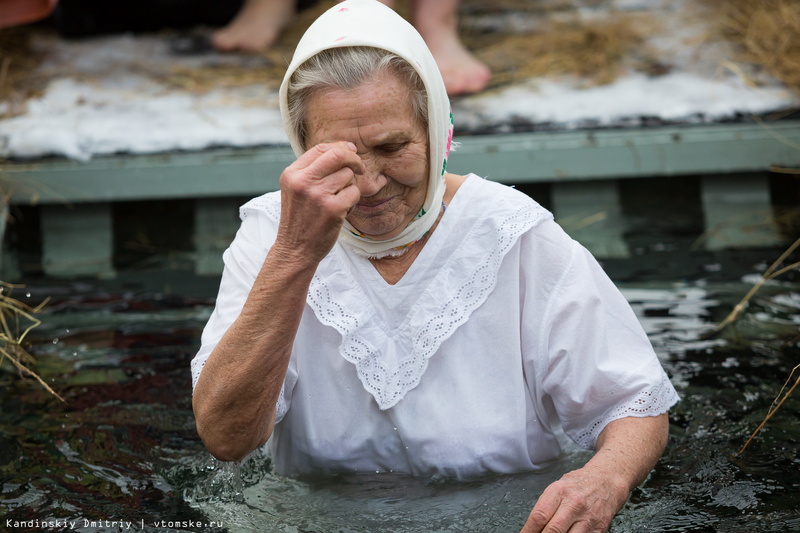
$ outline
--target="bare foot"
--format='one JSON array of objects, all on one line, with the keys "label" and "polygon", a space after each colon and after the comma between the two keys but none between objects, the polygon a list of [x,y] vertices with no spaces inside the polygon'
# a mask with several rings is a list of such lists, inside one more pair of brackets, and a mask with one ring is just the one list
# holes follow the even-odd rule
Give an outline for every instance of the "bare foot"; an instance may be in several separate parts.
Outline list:
[{"label": "bare foot", "polygon": [[213,34],[212,39],[215,48],[221,51],[235,51],[256,52],[268,49],[277,39],[283,29],[291,20],[294,14],[295,4],[293,0],[246,0],[243,6],[231,22]]},{"label": "bare foot", "polygon": [[443,32],[435,36],[425,39],[437,63],[442,74],[447,92],[450,96],[480,92],[489,84],[491,77],[491,72],[487,65],[479,60],[463,46],[457,36]]},{"label": "bare foot", "polygon": [[459,38],[458,21],[458,12],[459,0],[413,0],[412,17],[415,28],[419,31],[432,53],[442,74],[447,91],[450,96],[479,92],[487,86],[491,78],[491,70],[464,47]]}]

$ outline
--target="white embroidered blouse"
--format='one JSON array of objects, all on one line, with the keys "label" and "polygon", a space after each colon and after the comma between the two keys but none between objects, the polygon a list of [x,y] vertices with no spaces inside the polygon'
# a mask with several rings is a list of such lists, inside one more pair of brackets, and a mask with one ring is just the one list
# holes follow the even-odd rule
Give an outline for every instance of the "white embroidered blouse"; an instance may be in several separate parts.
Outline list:
[{"label": "white embroidered blouse", "polygon": [[[430,239],[403,278],[395,285],[387,284],[369,261],[337,244],[319,266],[310,288],[278,407],[278,421],[269,444],[277,473],[331,472],[400,472],[423,476],[466,478],[490,472],[507,473],[534,470],[560,455],[557,433],[562,430],[582,447],[592,449],[599,434],[610,421],[627,416],[653,416],[665,412],[679,399],[628,303],[585,248],[567,236],[544,208],[514,189],[471,175],[458,191]],[[248,202],[241,208],[242,226],[225,256],[225,268],[215,309],[203,333],[201,348],[191,364],[194,385],[210,352],[239,313],[276,233],[280,206],[280,193],[270,193]]]}]

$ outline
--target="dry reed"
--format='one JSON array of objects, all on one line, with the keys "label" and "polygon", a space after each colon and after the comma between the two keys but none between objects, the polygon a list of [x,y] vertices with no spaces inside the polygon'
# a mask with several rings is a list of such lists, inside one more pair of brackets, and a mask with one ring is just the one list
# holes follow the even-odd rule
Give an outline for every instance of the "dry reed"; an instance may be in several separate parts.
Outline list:
[{"label": "dry reed", "polygon": [[39,93],[43,87],[43,79],[36,74],[36,68],[42,59],[41,54],[34,52],[30,44],[32,34],[30,28],[24,27],[13,27],[0,30],[0,103],[5,103],[7,106],[4,112],[0,110],[0,118],[8,117],[21,113],[24,109],[24,103],[29,98]]},{"label": "dry reed", "polygon": [[[608,84],[629,68],[656,75],[669,70],[646,46],[647,36],[653,33],[657,23],[645,14],[612,13],[608,18],[589,21],[581,19],[572,0],[554,0],[532,3],[528,0],[500,0],[490,3],[473,0],[464,0],[462,7],[462,37],[465,44],[476,56],[491,66],[494,73],[491,87],[503,86],[531,78],[565,75],[574,76],[590,84]],[[741,52],[735,60],[760,65],[789,87],[800,90],[800,3],[795,0],[704,0],[711,9],[712,25],[719,38],[737,43]],[[323,0],[299,14],[271,49],[263,54],[263,62],[246,66],[212,65],[195,67],[175,66],[166,77],[157,76],[167,84],[194,92],[203,92],[213,88],[252,85],[278,86],[299,38],[312,21],[324,10],[335,4],[335,0]],[[35,67],[39,60],[28,47],[31,28],[11,28],[0,32],[0,101],[9,102],[7,114],[19,113],[26,99],[41,90],[42,80],[36,80]],[[471,23],[484,17],[515,12],[539,20],[538,29],[520,33],[475,28]],[[406,1],[399,1],[396,7],[407,19],[409,13]],[[731,60],[731,68],[739,68]]]},{"label": "dry reed", "polygon": [[747,304],[764,284],[792,270],[800,269],[800,261],[781,267],[783,263],[800,245],[800,237],[761,275],[759,279],[728,315],[715,327],[711,334],[717,334],[738,320],[746,308]]},{"label": "dry reed", "polygon": [[[499,0],[492,3],[469,1],[463,6],[462,38],[466,46],[491,67],[494,73],[492,87],[502,86],[534,77],[569,75],[585,80],[587,84],[604,84],[612,82],[627,66],[653,73],[663,72],[664,67],[649,54],[644,44],[646,35],[653,30],[653,21],[643,17],[615,13],[607,19],[588,22],[579,18],[574,9],[575,3],[569,0],[552,0],[535,5],[523,0]],[[164,83],[193,92],[205,92],[214,88],[253,85],[278,86],[296,45],[305,30],[318,15],[335,4],[335,0],[322,0],[315,5],[299,13],[271,49],[261,54],[261,61],[249,61],[246,65],[173,66],[168,73],[150,73]],[[42,88],[44,79],[36,79],[36,69],[39,59],[32,54],[29,42],[32,29],[22,27],[0,31],[0,101],[11,102],[11,114],[21,112],[23,103]],[[488,31],[472,28],[468,19],[511,12],[541,19],[540,30],[522,34],[506,31]],[[409,18],[408,1],[399,1],[395,7],[401,15]],[[550,19],[555,12],[560,16]]]},{"label": "dry reed", "polygon": [[800,375],[789,389],[789,390],[784,393],[784,391],[791,382],[792,377],[800,368],[799,364],[792,369],[789,376],[777,396],[765,418],[749,437],[738,453],[740,455],[741,455],[770,419],[783,405],[791,394],[800,384]]},{"label": "dry reed", "polygon": [[15,367],[21,377],[29,377],[35,379],[50,393],[63,402],[63,398],[58,394],[35,372],[30,367],[35,364],[35,358],[24,347],[25,340],[30,331],[42,323],[35,315],[40,312],[46,303],[46,301],[35,307],[31,307],[17,300],[11,296],[11,291],[21,286],[0,282],[0,366],[6,359]]},{"label": "dry reed", "polygon": [[[800,238],[798,238],[762,275],[735,307],[714,329],[709,336],[717,334],[729,326],[733,325],[743,314],[749,302],[764,284],[792,270],[800,269],[800,261],[782,266],[792,253],[800,247]],[[781,408],[791,394],[800,384],[800,376],[784,395],[784,392],[791,381],[793,374],[800,369],[800,365],[796,365],[792,370],[764,419],[761,423],[753,432],[738,453],[741,455],[774,414]]]},{"label": "dry reed", "polygon": [[761,66],[771,75],[793,90],[800,90],[800,3],[795,0],[705,0],[719,22],[715,27],[720,37],[737,44],[739,52],[736,61]]},{"label": "dry reed", "polygon": [[639,16],[621,15],[605,20],[588,22],[575,18],[569,21],[555,21],[544,26],[541,30],[525,34],[507,34],[464,39],[466,44],[474,43],[471,47],[480,59],[491,66],[493,71],[493,85],[503,85],[531,78],[568,75],[583,79],[588,84],[609,84],[628,68],[636,68],[654,73],[663,72],[663,67],[649,54],[645,44],[645,34],[652,29],[652,22]]},{"label": "dry reed", "polygon": [[176,66],[171,68],[169,76],[160,80],[170,85],[193,92],[205,92],[213,88],[228,87],[240,87],[252,85],[261,85],[274,88],[279,86],[297,44],[308,26],[325,10],[336,4],[335,0],[321,0],[317,4],[298,13],[290,25],[283,31],[278,39],[269,50],[259,53],[261,61],[255,65],[251,63],[246,66],[234,65]]}]

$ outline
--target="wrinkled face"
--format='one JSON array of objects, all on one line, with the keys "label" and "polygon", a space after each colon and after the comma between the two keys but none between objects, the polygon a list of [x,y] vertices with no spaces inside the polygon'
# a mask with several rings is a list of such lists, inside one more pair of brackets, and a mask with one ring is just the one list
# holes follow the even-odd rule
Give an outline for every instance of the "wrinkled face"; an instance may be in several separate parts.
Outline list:
[{"label": "wrinkled face", "polygon": [[361,199],[346,218],[351,225],[364,235],[377,240],[385,240],[400,234],[419,212],[426,198],[429,168],[427,131],[414,114],[408,88],[394,73],[384,72],[354,89],[327,88],[318,92],[310,99],[306,113],[308,136],[306,150],[319,143],[348,141],[354,144],[367,169],[366,175],[356,177],[357,185],[361,192]]}]

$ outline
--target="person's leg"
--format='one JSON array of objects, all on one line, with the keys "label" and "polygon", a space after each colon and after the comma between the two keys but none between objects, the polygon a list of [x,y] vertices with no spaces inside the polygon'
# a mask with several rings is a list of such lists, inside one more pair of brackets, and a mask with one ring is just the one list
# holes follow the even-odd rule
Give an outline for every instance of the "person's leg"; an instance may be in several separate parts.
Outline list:
[{"label": "person's leg", "polygon": [[[487,86],[491,77],[490,69],[466,49],[459,38],[458,29],[458,14],[459,0],[412,0],[412,23],[425,40],[437,62],[444,79],[448,94],[454,95],[478,92]],[[391,1],[385,1],[386,5],[391,5]]]},{"label": "person's leg", "polygon": [[269,48],[277,39],[281,32],[291,20],[295,12],[295,0],[245,0],[244,4],[232,21],[214,33],[212,39],[214,46],[221,51],[262,51]]},{"label": "person's leg", "polygon": [[53,10],[58,0],[0,0],[0,28],[10,27],[33,22],[46,18]]}]

